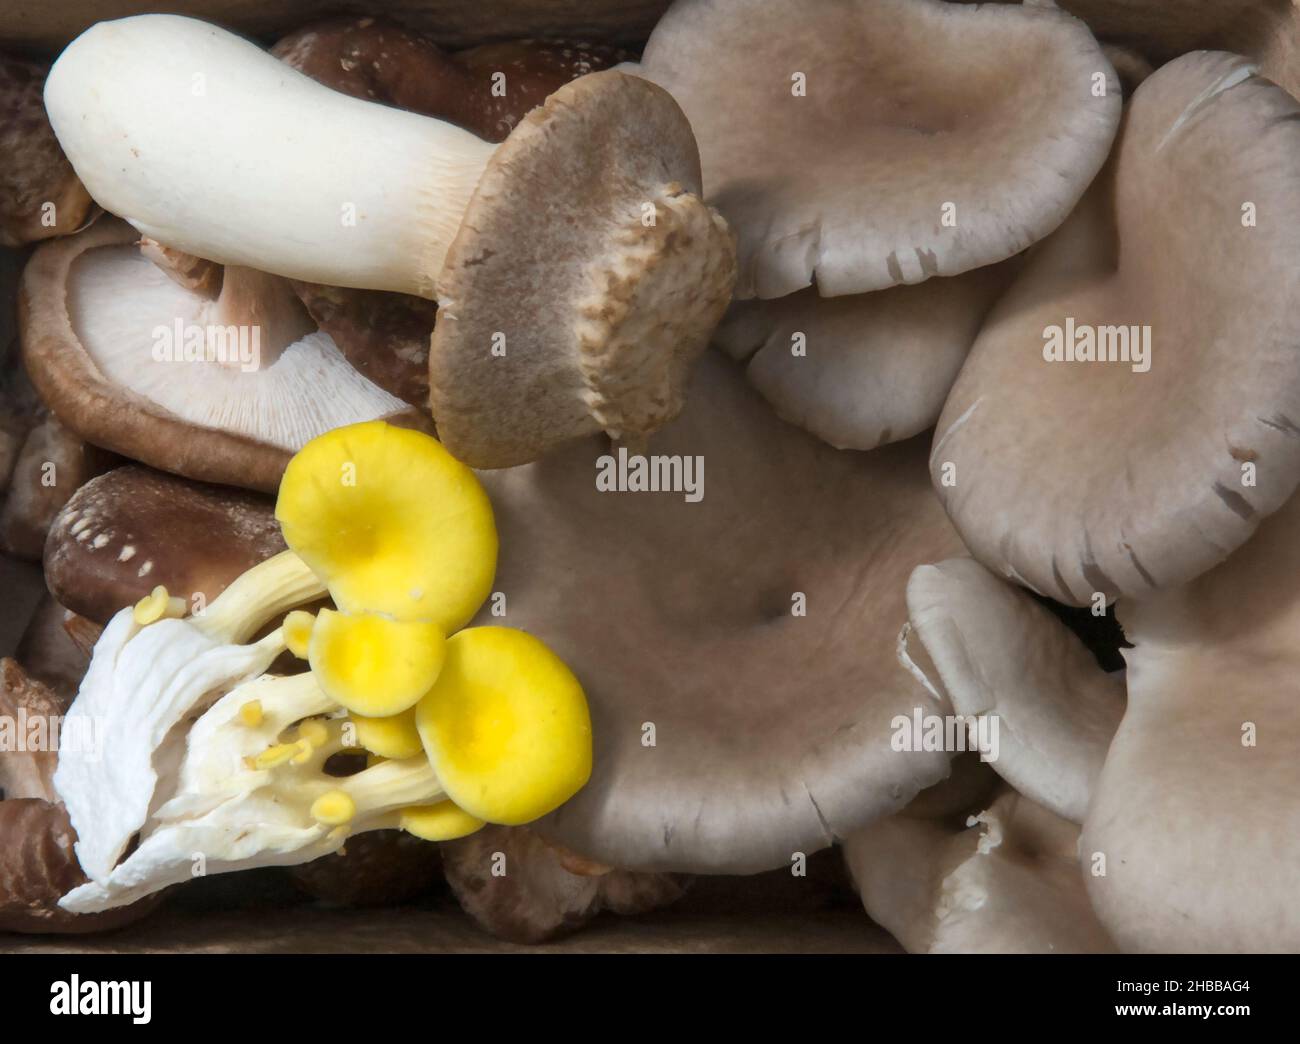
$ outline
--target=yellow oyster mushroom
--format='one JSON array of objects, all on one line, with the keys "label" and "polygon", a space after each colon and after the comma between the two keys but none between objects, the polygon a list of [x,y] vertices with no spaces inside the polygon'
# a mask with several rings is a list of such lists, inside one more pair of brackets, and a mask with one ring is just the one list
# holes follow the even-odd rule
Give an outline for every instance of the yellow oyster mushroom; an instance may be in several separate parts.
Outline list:
[{"label": "yellow oyster mushroom", "polygon": [[427,841],[450,841],[472,834],[485,826],[485,821],[469,814],[448,799],[435,804],[409,807],[401,810],[398,816],[398,828]]},{"label": "yellow oyster mushroom", "polygon": [[348,613],[322,609],[315,618],[307,648],[307,659],[323,691],[341,706],[362,716],[376,718],[399,714],[413,707],[433,687],[443,667],[447,644],[438,623],[418,620],[396,620],[373,613]]},{"label": "yellow oyster mushroom", "polygon": [[531,822],[562,804],[587,782],[593,765],[590,713],[581,685],[566,665],[540,640],[520,630],[495,627],[478,627],[461,631],[447,640],[447,659],[436,683],[416,706],[416,722],[425,750],[447,796],[470,815],[498,824],[515,825]]},{"label": "yellow oyster mushroom", "polygon": [[287,545],[325,581],[339,609],[379,612],[398,620],[433,620],[448,634],[466,625],[490,593],[496,564],[498,540],[490,502],[472,470],[452,456],[436,439],[422,433],[374,421],[337,428],[310,441],[290,460],[280,487],[276,511]]},{"label": "yellow oyster mushroom", "polygon": [[404,759],[422,754],[423,746],[416,726],[414,707],[402,713],[386,717],[367,717],[354,714],[351,718],[357,744],[372,754],[386,759]]}]

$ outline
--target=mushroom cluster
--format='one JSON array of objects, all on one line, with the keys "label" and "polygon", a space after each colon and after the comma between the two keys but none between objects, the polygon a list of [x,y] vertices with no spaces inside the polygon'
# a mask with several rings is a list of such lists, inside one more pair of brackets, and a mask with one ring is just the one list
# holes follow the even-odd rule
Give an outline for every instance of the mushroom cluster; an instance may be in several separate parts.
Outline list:
[{"label": "mushroom cluster", "polygon": [[31,21],[29,47],[54,59],[0,58],[0,233],[0,429],[0,563],[36,585],[0,661],[0,722],[58,722],[63,746],[0,745],[0,931],[93,931],[142,917],[195,876],[272,867],[324,901],[391,904],[418,899],[440,876],[479,926],[511,941],[547,941],[607,912],[634,917],[677,900],[699,875],[803,874],[810,854],[838,847],[843,894],[910,952],[1300,951],[1291,883],[1300,871],[1300,718],[1286,692],[1296,639],[1300,445],[1300,6],[1275,0],[816,0],[650,0],[547,6],[521,0],[378,0],[321,22],[307,3],[228,19],[221,0],[143,16],[112,0],[94,26]]}]

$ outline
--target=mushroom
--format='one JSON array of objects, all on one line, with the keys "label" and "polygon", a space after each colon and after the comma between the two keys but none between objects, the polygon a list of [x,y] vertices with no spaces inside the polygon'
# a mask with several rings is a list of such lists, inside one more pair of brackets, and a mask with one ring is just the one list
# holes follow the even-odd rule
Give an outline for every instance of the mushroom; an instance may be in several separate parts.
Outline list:
[{"label": "mushroom", "polygon": [[297,74],[247,41],[195,20],[165,15],[144,15],[90,28],[63,52],[46,83],[46,105],[64,148],[96,200],[154,239],[197,256],[314,282],[438,297],[440,312],[429,355],[432,405],[441,438],[456,455],[477,466],[500,467],[532,460],[554,444],[597,431],[636,436],[654,430],[680,410],[684,376],[725,308],[734,277],[732,240],[724,222],[699,200],[698,156],[689,124],[667,93],[643,80],[610,71],[586,76],[561,88],[497,147],[441,121],[346,97]]},{"label": "mushroom", "polygon": [[38,423],[27,433],[15,463],[0,513],[0,548],[13,555],[36,560],[41,558],[48,531],[59,511],[85,482],[114,463],[113,455],[85,441],[51,414],[45,412]]},{"label": "mushroom", "polygon": [[345,94],[448,120],[488,141],[503,142],[521,118],[565,84],[588,73],[609,68],[631,57],[630,53],[612,45],[588,41],[519,39],[485,44],[449,55],[427,36],[385,18],[337,18],[305,26],[280,39],[270,52],[297,70]]},{"label": "mushroom", "polygon": [[1111,739],[1125,710],[1123,678],[1100,670],[1089,651],[1060,621],[1021,590],[997,578],[971,559],[962,558],[916,568],[906,584],[910,625],[935,668],[928,680],[950,701],[954,712],[964,717],[968,730],[992,733],[985,721],[997,718],[997,755],[989,760],[994,770],[1023,794],[1048,811],[1077,824],[1082,822]]},{"label": "mushroom", "polygon": [[24,358],[34,385],[62,422],[85,439],[142,462],[200,480],[274,491],[290,454],[317,434],[355,421],[389,417],[412,426],[424,423],[419,413],[366,380],[350,366],[327,335],[312,330],[312,324],[284,281],[251,269],[227,266],[216,298],[188,288],[173,268],[162,269],[135,247],[135,233],[123,222],[104,220],[85,232],[39,248],[24,272],[20,303]]},{"label": "mushroom", "polygon": [[316,899],[336,905],[355,906],[397,905],[408,902],[426,892],[442,879],[439,846],[400,830],[380,830],[352,837],[343,849],[307,863],[288,868],[288,876],[301,889]]},{"label": "mushroom", "polygon": [[1124,950],[1147,952],[1295,952],[1300,949],[1300,910],[1294,902],[1295,869],[1300,863],[1300,760],[1295,756],[1300,716],[1294,690],[1300,659],[1296,636],[1300,623],[1300,498],[1295,497],[1262,523],[1252,538],[1224,562],[1189,583],[1140,601],[1121,601],[1118,611],[1128,638],[1128,710],[1110,747],[1082,833],[1079,856],[1097,914]]},{"label": "mushroom", "polygon": [[582,680],[592,708],[596,757],[592,780],[574,799],[535,827],[542,836],[608,865],[635,870],[747,873],[780,866],[904,805],[920,789],[947,775],[948,752],[891,750],[891,719],[914,708],[922,687],[895,657],[907,575],[915,565],[958,552],[960,546],[923,478],[924,447],[914,440],[863,455],[838,452],[777,419],[728,360],[708,352],[697,369],[685,413],[655,437],[652,454],[637,454],[595,438],[528,467],[483,474],[503,537],[494,596],[480,617],[543,634]]},{"label": "mushroom", "polygon": [[448,881],[462,907],[480,927],[498,938],[521,943],[540,943],[575,931],[603,911],[628,916],[644,913],[676,901],[687,885],[675,874],[637,873],[595,864],[544,840],[527,827],[493,827],[442,845],[443,862]]},{"label": "mushroom", "polygon": [[15,656],[32,679],[48,687],[57,694],[66,706],[72,701],[88,666],[91,648],[98,637],[99,628],[93,622],[70,612],[46,593],[38,605],[15,651]]},{"label": "mushroom", "polygon": [[0,658],[0,734],[5,739],[0,745],[0,795],[5,800],[30,798],[56,802],[52,779],[57,762],[58,746],[50,731],[67,709],[69,701],[62,698],[49,687],[33,677],[13,657]]},{"label": "mushroom", "polygon": [[815,283],[823,297],[852,294],[957,274],[1009,258],[1059,226],[1104,161],[1120,115],[1120,94],[1113,72],[1085,25],[1060,11],[1002,4],[962,5],[929,0],[853,0],[847,3],[800,5],[777,0],[678,0],[653,31],[642,58],[641,74],[665,87],[683,107],[697,135],[708,196],[738,235],[738,297],[779,298]]},{"label": "mushroom", "polygon": [[44,563],[47,586],[62,605],[97,623],[106,623],[121,608],[135,604],[160,584],[195,607],[210,603],[243,572],[286,548],[269,499],[248,492],[197,483],[132,464],[100,475],[81,487],[55,519],[45,545]]},{"label": "mushroom", "polygon": [[868,914],[893,934],[910,953],[1111,953],[1116,948],[1090,906],[1076,858],[1077,826],[1012,791],[1004,791],[986,810],[965,820],[964,826],[901,816],[888,817],[854,834],[845,844],[846,858]]},{"label": "mushroom", "polygon": [[92,213],[92,201],[61,150],[45,113],[41,94],[48,67],[37,63],[0,55],[0,153],[6,160],[0,167],[0,246],[16,246],[76,231]]},{"label": "mushroom", "polygon": [[1015,261],[976,269],[958,276],[866,294],[823,299],[811,288],[778,299],[735,302],[714,336],[714,343],[739,361],[747,360],[746,375],[782,418],[809,431],[837,448],[864,450],[917,435],[933,426],[983,319],[1016,272]]},{"label": "mushroom", "polygon": [[1289,497],[1300,476],[1300,311],[1292,307],[1294,273],[1300,266],[1300,173],[1292,161],[1300,146],[1300,106],[1283,91],[1253,75],[1253,65],[1233,55],[1198,51],[1165,65],[1141,85],[1131,101],[1113,160],[1064,227],[1039,248],[987,320],[953,388],[936,429],[930,467],[944,505],[973,555],[995,572],[1069,605],[1119,596],[1137,597],[1188,580],[1221,560]]}]

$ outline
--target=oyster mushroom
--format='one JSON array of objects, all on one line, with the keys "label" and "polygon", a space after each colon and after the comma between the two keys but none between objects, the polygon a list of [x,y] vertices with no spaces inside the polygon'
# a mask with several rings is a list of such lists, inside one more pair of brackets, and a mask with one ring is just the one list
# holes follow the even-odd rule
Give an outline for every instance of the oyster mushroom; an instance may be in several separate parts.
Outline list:
[{"label": "oyster mushroom", "polygon": [[845,843],[846,858],[867,912],[913,953],[1111,953],[1116,947],[1092,910],[1076,858],[1078,827],[1013,791],[1005,791],[984,811],[958,825],[893,815],[856,833]]},{"label": "oyster mushroom", "polygon": [[998,754],[990,763],[995,771],[1045,810],[1077,824],[1082,822],[1111,740],[1125,711],[1124,678],[1100,671],[1091,653],[1060,621],[1021,590],[1001,580],[970,559],[956,559],[915,569],[906,585],[910,626],[935,668],[928,678],[974,730],[982,718],[998,719]]},{"label": "oyster mushroom", "polygon": [[[1289,497],[1300,476],[1300,309],[1294,308],[1294,274],[1300,266],[1300,172],[1292,161],[1300,148],[1300,105],[1233,55],[1200,51],[1177,59],[1147,78],[1132,97],[1114,158],[1067,223],[1039,249],[988,318],[953,388],[937,427],[930,465],[941,499],[973,555],[995,572],[1067,604],[1087,604],[1095,595],[1140,597],[1187,580],[1221,560]],[[1241,282],[1221,277],[1227,271],[1252,274]]]},{"label": "oyster mushroom", "polygon": [[[244,40],[192,19],[146,15],[97,25],[67,47],[47,80],[46,105],[61,142],[95,199],[147,235],[192,254],[309,281],[437,297],[441,309],[429,356],[433,408],[441,437],[454,453],[477,466],[505,466],[533,459],[555,444],[596,431],[635,435],[651,432],[679,411],[685,374],[725,307],[733,283],[733,244],[724,222],[699,200],[698,156],[688,122],[668,94],[643,80],[610,71],[565,85],[497,147],[445,122],[346,97],[311,81]],[[294,127],[291,137],[260,133],[261,127]],[[255,165],[237,160],[251,149],[260,157]],[[205,79],[202,93],[192,90],[196,72]]]},{"label": "oyster mushroom", "polygon": [[746,361],[746,376],[782,417],[838,448],[864,450],[917,435],[933,426],[984,318],[1018,270],[1015,261],[976,269],[958,276],[866,294],[823,299],[811,288],[778,299],[735,302],[714,335],[714,343],[736,359]]},{"label": "oyster mushroom", "polygon": [[460,840],[441,845],[446,877],[463,909],[485,930],[499,938],[522,943],[539,943],[573,932],[605,910],[628,917],[670,904],[682,895],[687,884],[676,875],[625,871],[586,861],[544,840],[529,828],[491,826]]},{"label": "oyster mushroom", "polygon": [[53,521],[45,546],[44,563],[47,586],[63,606],[101,625],[124,607],[133,605],[160,584],[189,604],[207,605],[248,568],[286,549],[270,500],[253,493],[197,483],[133,464],[103,474],[82,486]]},{"label": "oyster mushroom", "polygon": [[135,248],[135,233],[124,223],[104,220],[85,232],[42,247],[25,269],[20,302],[24,359],[35,386],[62,422],[86,439],[137,460],[200,480],[274,491],[290,454],[317,434],[356,421],[390,417],[413,426],[423,423],[419,413],[363,378],[347,362],[327,335],[317,332],[284,281],[250,269],[226,267],[217,297],[192,289],[171,269],[160,268]]},{"label": "oyster mushroom", "polygon": [[593,779],[574,799],[534,828],[543,836],[609,865],[627,869],[746,873],[788,864],[794,852],[818,850],[874,818],[902,807],[917,791],[947,775],[948,753],[891,751],[891,719],[912,709],[922,688],[894,655],[907,575],[916,564],[959,551],[959,544],[924,480],[924,448],[914,441],[863,455],[838,452],[777,419],[730,362],[709,352],[699,365],[686,412],[652,441],[653,456],[681,478],[696,456],[706,464],[707,484],[691,493],[603,491],[627,451],[595,438],[529,467],[483,474],[503,537],[495,597],[481,617],[541,633],[582,679],[592,710],[596,755]]},{"label": "oyster mushroom", "polygon": [[16,246],[76,231],[92,213],[93,203],[60,148],[48,120],[41,96],[47,70],[45,65],[0,55],[0,153],[6,160],[0,167],[0,246]]},{"label": "oyster mushroom", "polygon": [[687,112],[698,139],[708,197],[738,234],[738,297],[781,297],[814,284],[824,297],[852,294],[957,274],[1010,257],[1059,226],[1102,164],[1118,123],[1121,99],[1114,73],[1084,24],[1057,10],[997,4],[970,6],[927,0],[878,0],[802,5],[776,0],[678,0],[656,27],[643,53],[639,73],[666,88]]},{"label": "oyster mushroom", "polygon": [[1300,498],[1295,497],[1261,524],[1253,537],[1225,561],[1193,581],[1141,601],[1121,601],[1118,610],[1128,640],[1128,708],[1106,758],[1082,834],[1078,857],[1098,916],[1124,950],[1147,952],[1296,952],[1300,947],[1300,912],[1293,901],[1295,868],[1300,862],[1300,760],[1296,756],[1300,709],[1293,695],[1300,654],[1295,638],[1300,622]]}]

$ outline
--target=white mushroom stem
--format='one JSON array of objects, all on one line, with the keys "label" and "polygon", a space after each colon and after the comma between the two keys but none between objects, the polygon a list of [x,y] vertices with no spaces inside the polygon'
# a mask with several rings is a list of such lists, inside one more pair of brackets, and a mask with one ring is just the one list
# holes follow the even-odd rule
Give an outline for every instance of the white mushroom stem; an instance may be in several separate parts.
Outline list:
[{"label": "white mushroom stem", "polygon": [[494,146],[451,124],[345,96],[309,79],[242,38],[200,21],[171,15],[143,15],[95,25],[70,44],[52,68],[45,89],[46,108],[64,151],[96,201],[160,243],[212,260],[325,284],[398,291],[433,298],[433,283]]},{"label": "white mushroom stem", "polygon": [[[220,293],[217,297],[210,323],[221,328],[246,327],[258,330],[258,349],[259,365],[264,368],[274,362],[286,348],[302,339],[316,329],[306,310],[284,278],[243,266],[231,265],[224,269]],[[237,357],[227,357],[219,363],[238,368],[243,362]]]}]

